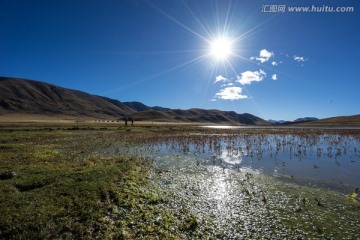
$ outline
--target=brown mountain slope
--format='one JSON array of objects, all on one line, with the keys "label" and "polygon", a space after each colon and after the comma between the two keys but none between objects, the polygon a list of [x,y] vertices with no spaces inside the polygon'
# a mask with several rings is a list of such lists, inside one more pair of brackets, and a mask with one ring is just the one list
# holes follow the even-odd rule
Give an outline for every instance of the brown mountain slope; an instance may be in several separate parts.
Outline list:
[{"label": "brown mountain slope", "polygon": [[105,97],[93,95],[80,91],[63,88],[55,85],[37,81],[20,79],[16,78],[0,77],[0,115],[20,114],[21,115],[33,115],[59,117],[69,116],[99,118],[122,118],[126,116],[132,116],[135,120],[152,121],[179,122],[202,122],[213,123],[236,124],[269,124],[262,119],[250,114],[238,114],[235,112],[215,110],[195,109],[183,110],[158,107],[150,107],[138,102],[123,102]]},{"label": "brown mountain slope", "polygon": [[76,90],[72,90],[49,84],[37,81],[0,77],[0,114],[11,113],[25,113],[51,115],[55,115],[59,114],[63,115],[76,116],[80,115],[92,117],[103,117],[108,115],[115,116],[122,116],[135,111],[119,102],[111,102],[104,98]]},{"label": "brown mountain slope", "polygon": [[135,119],[146,121],[160,121],[183,122],[192,122],[211,123],[234,124],[252,124],[268,125],[268,123],[262,119],[250,114],[238,114],[234,112],[229,112],[217,110],[194,109],[184,110],[177,109],[173,110],[159,111],[153,110],[149,110],[137,112],[129,115]]},{"label": "brown mountain slope", "polygon": [[334,117],[330,118],[322,119],[315,121],[301,123],[297,123],[294,125],[313,126],[360,126],[360,113],[359,115],[345,116]]}]

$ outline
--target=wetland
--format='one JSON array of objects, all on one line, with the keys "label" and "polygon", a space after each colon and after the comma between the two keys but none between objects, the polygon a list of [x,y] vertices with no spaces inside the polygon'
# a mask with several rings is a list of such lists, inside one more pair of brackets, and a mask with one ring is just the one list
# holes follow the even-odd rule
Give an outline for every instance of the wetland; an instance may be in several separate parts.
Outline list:
[{"label": "wetland", "polygon": [[360,207],[357,193],[360,181],[360,130],[356,129],[282,128],[210,128],[183,126],[103,127],[88,126],[77,128],[49,127],[4,127],[0,129],[0,194],[0,239],[92,239],[96,238],[105,239],[360,239]]}]

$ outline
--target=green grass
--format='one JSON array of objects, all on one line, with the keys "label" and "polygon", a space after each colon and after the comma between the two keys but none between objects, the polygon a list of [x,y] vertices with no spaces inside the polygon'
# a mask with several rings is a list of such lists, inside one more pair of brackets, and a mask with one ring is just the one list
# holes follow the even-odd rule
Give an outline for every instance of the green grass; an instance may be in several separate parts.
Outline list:
[{"label": "green grass", "polygon": [[[6,180],[1,180],[0,191],[0,237],[4,239],[15,239],[24,238],[29,239],[44,238],[48,239],[55,238],[91,238],[97,236],[105,236],[109,233],[106,224],[102,224],[103,219],[111,205],[118,197],[121,187],[139,164],[136,159],[127,159],[123,158],[92,162],[90,167],[84,163],[92,157],[86,154],[80,162],[78,157],[69,158],[69,152],[62,150],[72,145],[83,135],[58,132],[46,133],[36,132],[13,132],[2,134],[0,147],[3,151],[0,157],[0,172],[11,170],[15,172],[17,176]],[[72,149],[77,151],[82,149]]]},{"label": "green grass", "polygon": [[9,238],[22,236],[28,238],[52,238],[56,236],[61,236],[70,232],[74,237],[82,237],[94,235],[93,231],[105,231],[102,229],[96,229],[95,223],[99,222],[104,212],[100,207],[98,201],[102,199],[102,193],[110,190],[118,169],[112,165],[107,167],[96,167],[89,169],[77,170],[73,170],[65,168],[41,167],[30,167],[26,169],[16,169],[18,176],[14,179],[9,180],[2,186],[1,205],[1,235],[6,238]]},{"label": "green grass", "polygon": [[[13,170],[17,175],[10,179],[0,180],[0,239],[114,239],[155,238],[160,236],[170,239],[179,238],[180,230],[177,232],[172,229],[173,225],[181,225],[173,212],[164,210],[157,207],[161,202],[165,201],[165,194],[159,189],[149,188],[147,178],[149,169],[146,162],[135,157],[103,157],[94,150],[99,147],[106,149],[108,143],[107,132],[98,130],[86,131],[47,131],[34,130],[30,131],[3,131],[0,136],[0,173]],[[114,134],[132,134],[147,131],[147,129],[132,129],[133,133],[119,129]],[[188,231],[192,231],[194,223],[187,223],[185,219],[183,224],[189,224]]]}]

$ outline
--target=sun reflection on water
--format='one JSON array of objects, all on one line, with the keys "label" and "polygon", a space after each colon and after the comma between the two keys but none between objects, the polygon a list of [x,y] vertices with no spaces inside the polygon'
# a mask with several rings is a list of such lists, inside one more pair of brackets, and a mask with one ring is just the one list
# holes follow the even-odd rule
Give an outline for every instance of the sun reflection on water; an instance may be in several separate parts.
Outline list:
[{"label": "sun reflection on water", "polygon": [[[160,138],[155,141],[149,141],[130,151],[126,145],[117,147],[113,152],[117,154],[124,152],[152,160],[156,182],[160,188],[171,192],[172,199],[160,204],[165,208],[178,212],[185,208],[196,216],[200,233],[204,229],[209,232],[207,236],[220,239],[297,239],[318,239],[320,230],[339,237],[345,233],[349,236],[358,236],[356,228],[359,224],[358,200],[350,201],[345,197],[356,188],[353,186],[359,182],[356,168],[360,162],[360,139],[358,135],[322,134],[315,135],[309,134],[238,134],[223,135],[183,135]],[[343,181],[340,189],[320,186],[328,180],[331,184],[339,184],[335,178]],[[337,219],[335,223],[323,219]],[[217,235],[220,231],[224,235]]]}]

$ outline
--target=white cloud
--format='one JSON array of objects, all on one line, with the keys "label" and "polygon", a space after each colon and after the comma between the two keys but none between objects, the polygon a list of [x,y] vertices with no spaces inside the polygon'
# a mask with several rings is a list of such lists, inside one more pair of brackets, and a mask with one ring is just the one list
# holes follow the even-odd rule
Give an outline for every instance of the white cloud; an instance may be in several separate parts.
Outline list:
[{"label": "white cloud", "polygon": [[225,87],[234,86],[234,83],[224,83],[226,84],[221,84],[220,87],[223,88]]},{"label": "white cloud", "polygon": [[273,74],[271,78],[273,80],[277,80],[277,74]]},{"label": "white cloud", "polygon": [[304,62],[308,59],[304,59],[304,57],[299,57],[301,56],[294,55],[294,60],[298,62]]},{"label": "white cloud", "polygon": [[227,78],[226,78],[221,75],[217,76],[216,77],[214,83],[223,81],[227,81]]},{"label": "white cloud", "polygon": [[273,52],[270,52],[265,49],[264,49],[260,51],[260,57],[264,58],[268,58],[268,59],[274,55]]},{"label": "white cloud", "polygon": [[227,87],[225,88],[220,90],[220,92],[216,93],[215,97],[226,100],[236,100],[249,98],[245,95],[241,95],[242,89],[243,88],[237,87]]},{"label": "white cloud", "polygon": [[277,66],[278,64],[278,63],[274,61],[271,63],[273,66]]},{"label": "white cloud", "polygon": [[262,81],[265,76],[266,78],[266,73],[261,69],[258,71],[253,71],[255,72],[248,71],[244,71],[246,72],[241,73],[241,76],[237,76],[237,80],[236,81],[243,85],[247,84],[251,84],[251,82],[255,81],[257,82]]},{"label": "white cloud", "polygon": [[253,57],[249,58],[252,60],[256,60],[261,62],[262,63],[269,61],[270,58],[274,56],[274,53],[272,52],[270,52],[265,49],[264,49],[260,51],[259,57]]}]

